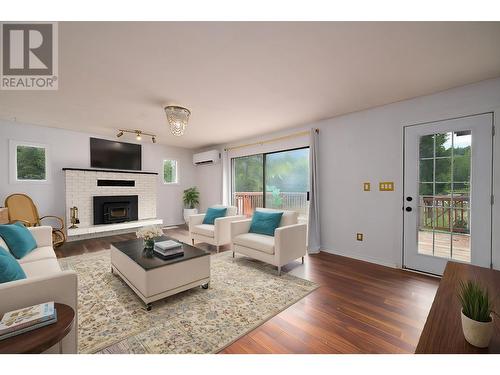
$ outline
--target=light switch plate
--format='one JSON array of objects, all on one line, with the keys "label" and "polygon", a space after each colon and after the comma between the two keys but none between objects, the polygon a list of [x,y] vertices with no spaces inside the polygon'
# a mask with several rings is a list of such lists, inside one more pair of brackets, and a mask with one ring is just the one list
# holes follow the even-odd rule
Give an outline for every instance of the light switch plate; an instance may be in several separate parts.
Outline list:
[{"label": "light switch plate", "polygon": [[363,241],[363,234],[361,233],[357,233],[356,236],[357,241]]},{"label": "light switch plate", "polygon": [[394,182],[380,182],[379,185],[379,190],[382,191],[394,191]]},{"label": "light switch plate", "polygon": [[370,182],[364,182],[363,185],[363,190],[366,191],[370,191],[371,189]]}]

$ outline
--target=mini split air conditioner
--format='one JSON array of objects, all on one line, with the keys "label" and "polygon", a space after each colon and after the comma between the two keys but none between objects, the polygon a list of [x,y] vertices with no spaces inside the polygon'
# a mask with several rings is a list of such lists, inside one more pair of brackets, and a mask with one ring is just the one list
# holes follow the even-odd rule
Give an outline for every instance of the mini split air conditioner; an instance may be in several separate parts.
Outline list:
[{"label": "mini split air conditioner", "polygon": [[220,154],[218,150],[211,150],[206,152],[198,153],[193,155],[193,164],[196,165],[207,165],[216,164],[220,159]]}]

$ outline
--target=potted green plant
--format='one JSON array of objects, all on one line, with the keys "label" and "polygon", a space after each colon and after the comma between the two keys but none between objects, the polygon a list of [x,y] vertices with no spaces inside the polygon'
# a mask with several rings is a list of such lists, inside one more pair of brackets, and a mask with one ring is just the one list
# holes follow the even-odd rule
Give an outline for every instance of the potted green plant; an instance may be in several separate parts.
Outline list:
[{"label": "potted green plant", "polygon": [[197,206],[199,205],[199,192],[196,187],[192,187],[184,190],[183,195],[184,211],[183,216],[186,223],[188,224],[189,216],[197,214],[198,212]]},{"label": "potted green plant", "polygon": [[461,281],[458,295],[462,308],[461,315],[462,327],[465,338],[470,344],[477,347],[484,348],[488,346],[492,336],[494,327],[493,322],[493,314],[491,302],[489,298],[487,290],[481,288],[479,284],[470,280],[466,282]]}]

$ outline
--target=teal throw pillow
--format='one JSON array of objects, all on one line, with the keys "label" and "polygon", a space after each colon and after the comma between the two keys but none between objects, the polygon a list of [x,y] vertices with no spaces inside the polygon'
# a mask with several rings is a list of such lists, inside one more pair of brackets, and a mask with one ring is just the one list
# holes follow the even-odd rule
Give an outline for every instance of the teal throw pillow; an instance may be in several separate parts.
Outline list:
[{"label": "teal throw pillow", "polygon": [[27,277],[20,265],[15,259],[8,251],[1,247],[0,248],[0,284],[12,281],[24,279]]},{"label": "teal throw pillow", "polygon": [[22,224],[22,223],[18,222],[14,224],[0,225],[0,235],[8,246],[10,251],[15,258],[20,259],[29,253],[37,247],[37,244],[33,236],[29,230]]},{"label": "teal throw pillow", "polygon": [[207,224],[214,225],[215,219],[222,217],[225,217],[226,215],[227,208],[216,208],[212,207],[208,209],[203,220],[203,224]]},{"label": "teal throw pillow", "polygon": [[253,215],[249,233],[264,234],[262,235],[274,236],[275,229],[279,226],[283,213],[284,212],[269,212],[255,211],[254,215]]}]

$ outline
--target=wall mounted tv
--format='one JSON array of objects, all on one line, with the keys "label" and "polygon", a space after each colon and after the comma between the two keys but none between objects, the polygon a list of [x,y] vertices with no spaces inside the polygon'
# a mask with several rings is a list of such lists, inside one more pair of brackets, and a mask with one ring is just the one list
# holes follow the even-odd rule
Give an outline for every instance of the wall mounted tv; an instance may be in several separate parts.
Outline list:
[{"label": "wall mounted tv", "polygon": [[142,163],[141,159],[142,149],[142,145],[107,140],[95,138],[90,138],[90,146],[91,168],[98,168],[124,170],[141,170]]}]

